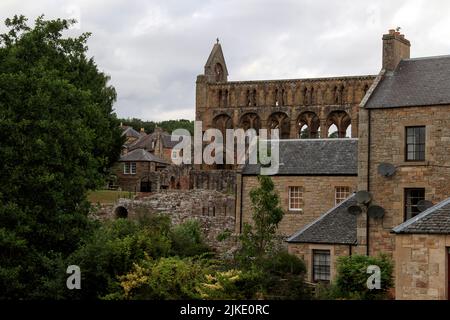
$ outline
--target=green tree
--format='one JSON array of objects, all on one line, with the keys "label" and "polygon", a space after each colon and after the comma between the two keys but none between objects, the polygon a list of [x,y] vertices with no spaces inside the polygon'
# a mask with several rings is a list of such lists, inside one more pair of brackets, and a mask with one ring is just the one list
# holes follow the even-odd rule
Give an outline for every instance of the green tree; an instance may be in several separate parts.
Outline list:
[{"label": "green tree", "polygon": [[112,105],[116,98],[116,91],[108,83],[109,77],[99,71],[93,59],[88,59],[86,42],[90,34],[83,34],[75,38],[67,38],[62,35],[74,21],[62,20],[44,20],[43,16],[36,19],[33,27],[28,26],[25,16],[15,16],[4,21],[8,31],[0,36],[0,163],[1,182],[0,189],[0,298],[37,298],[58,297],[61,290],[65,290],[65,258],[78,247],[80,239],[91,229],[88,217],[89,205],[86,199],[87,191],[103,185],[107,169],[118,157],[122,143],[117,119],[112,112]]},{"label": "green tree", "polygon": [[245,265],[254,260],[258,261],[266,256],[272,250],[278,226],[283,217],[284,213],[280,205],[280,200],[278,195],[274,189],[274,185],[272,179],[268,176],[259,176],[258,179],[260,186],[250,191],[250,197],[252,205],[253,215],[253,224],[244,224],[242,235],[240,237],[241,245],[241,249],[238,254],[238,260]]}]

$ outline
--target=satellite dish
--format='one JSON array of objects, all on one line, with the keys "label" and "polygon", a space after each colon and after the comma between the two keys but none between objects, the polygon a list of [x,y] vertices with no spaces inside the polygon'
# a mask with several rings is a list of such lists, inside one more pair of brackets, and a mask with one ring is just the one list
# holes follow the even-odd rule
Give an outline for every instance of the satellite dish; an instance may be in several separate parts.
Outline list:
[{"label": "satellite dish", "polygon": [[347,212],[352,215],[358,215],[362,213],[362,210],[360,206],[354,205],[352,206],[351,206],[347,208]]},{"label": "satellite dish", "polygon": [[365,205],[369,203],[372,199],[372,197],[370,193],[366,191],[358,191],[355,196],[358,203],[359,204],[365,204]]},{"label": "satellite dish", "polygon": [[396,171],[396,170],[395,166],[389,163],[381,163],[378,167],[378,173],[383,176],[386,177],[390,177],[394,175]]},{"label": "satellite dish", "polygon": [[379,219],[383,217],[385,213],[384,207],[383,209],[382,207],[375,205],[368,207],[368,215],[373,218]]},{"label": "satellite dish", "polygon": [[422,212],[432,207],[433,205],[434,204],[430,201],[426,200],[421,200],[417,203],[417,207],[420,212]]}]

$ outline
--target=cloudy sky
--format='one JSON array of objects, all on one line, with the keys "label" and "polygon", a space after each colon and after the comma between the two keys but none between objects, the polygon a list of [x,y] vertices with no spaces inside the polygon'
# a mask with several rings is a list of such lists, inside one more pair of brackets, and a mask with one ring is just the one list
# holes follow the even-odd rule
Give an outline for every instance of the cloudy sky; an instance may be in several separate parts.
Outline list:
[{"label": "cloudy sky", "polygon": [[[195,79],[202,71],[215,39],[220,37],[231,80],[277,79],[348,75],[377,74],[381,63],[381,37],[388,29],[400,26],[412,44],[412,57],[450,54],[450,1],[444,0],[342,0],[338,1],[322,0],[169,0],[161,1],[135,0],[0,0],[0,20],[15,14],[24,14],[31,20],[43,13],[47,18],[62,17],[76,17],[79,23],[71,32],[75,34],[86,31],[94,33],[89,41],[89,52],[95,59],[101,70],[110,75],[118,94],[115,110],[119,117],[135,117],[147,120],[158,120],[186,118],[193,119],[195,104]],[[3,23],[0,31],[5,31]]]}]

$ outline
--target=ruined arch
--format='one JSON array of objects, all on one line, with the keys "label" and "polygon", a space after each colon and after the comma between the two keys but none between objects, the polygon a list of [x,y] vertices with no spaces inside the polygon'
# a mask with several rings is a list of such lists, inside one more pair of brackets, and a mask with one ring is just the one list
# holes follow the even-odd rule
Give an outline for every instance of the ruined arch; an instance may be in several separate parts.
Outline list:
[{"label": "ruined arch", "polygon": [[251,129],[251,128],[256,130],[257,132],[261,127],[261,123],[260,118],[257,113],[251,112],[252,113],[247,113],[241,116],[239,127],[245,130]]},{"label": "ruined arch", "polygon": [[311,139],[318,138],[318,134],[320,129],[320,122],[319,118],[315,113],[310,111],[307,111],[300,114],[297,120],[298,132],[298,138],[304,138]]},{"label": "ruined arch", "polygon": [[289,118],[287,114],[283,112],[275,112],[270,115],[267,122],[268,124],[268,129],[272,130],[273,129],[279,129],[279,135],[280,139],[289,139],[290,133],[290,122]]},{"label": "ruined arch", "polygon": [[230,116],[226,114],[220,114],[213,119],[213,128],[221,131],[224,137],[225,137],[226,131],[226,129],[232,129],[233,127],[233,125],[232,120]]},{"label": "ruined arch", "polygon": [[335,125],[337,129],[338,134],[338,138],[345,138],[346,136],[347,129],[351,124],[351,118],[348,114],[347,112],[340,110],[336,111],[333,111],[328,115],[326,123],[327,127],[327,138],[330,133],[329,130],[331,126]]}]

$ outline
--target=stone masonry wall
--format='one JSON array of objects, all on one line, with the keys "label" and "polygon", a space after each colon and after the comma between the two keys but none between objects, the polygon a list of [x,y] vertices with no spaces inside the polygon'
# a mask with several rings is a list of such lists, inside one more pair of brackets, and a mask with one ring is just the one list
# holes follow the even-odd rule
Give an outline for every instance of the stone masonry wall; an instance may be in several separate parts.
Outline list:
[{"label": "stone masonry wall", "polygon": [[138,200],[120,199],[118,203],[113,206],[107,206],[100,209],[98,215],[103,219],[111,219],[115,218],[115,212],[118,207],[124,207],[128,212],[128,218],[132,219],[140,215],[159,213],[166,214],[170,217],[173,224],[177,225],[182,223],[189,219],[194,219],[199,221],[205,236],[207,243],[212,247],[223,253],[231,248],[235,245],[234,237],[231,237],[225,241],[218,241],[217,236],[228,230],[232,234],[235,227],[235,200],[233,196],[215,191],[205,190],[190,190],[188,191],[163,191]]},{"label": "stone masonry wall", "polygon": [[[275,188],[280,197],[282,209],[286,212],[278,228],[279,235],[287,237],[290,236],[328,211],[335,206],[335,187],[340,186],[346,186],[350,188],[350,193],[356,190],[357,176],[273,176],[272,179],[275,185]],[[250,223],[252,219],[252,210],[249,192],[254,188],[260,186],[256,176],[243,176],[242,193],[242,223]],[[289,211],[289,186],[298,186],[303,187],[303,212]],[[236,233],[239,233],[241,224],[240,217],[240,208],[238,208],[237,213]]]},{"label": "stone masonry wall", "polygon": [[344,256],[348,256],[351,254],[351,250],[350,246],[346,245],[337,245],[315,244],[305,244],[301,243],[295,244],[288,244],[288,249],[289,253],[296,255],[304,261],[307,269],[307,281],[313,282],[313,276],[312,272],[313,264],[313,250],[330,250],[330,256],[331,260],[330,267],[330,273],[331,281],[335,280],[336,274],[336,266],[338,257]]},{"label": "stone masonry wall", "polygon": [[[367,190],[367,181],[369,181],[369,189],[373,196],[373,203],[384,208],[386,212],[383,219],[369,219],[369,243],[370,255],[375,255],[380,252],[385,252],[392,255],[395,248],[395,241],[394,236],[391,232],[392,228],[404,222],[404,188],[425,188],[425,198],[435,204],[447,198],[450,194],[450,159],[449,155],[450,145],[450,106],[422,107],[379,109],[372,110],[370,116],[371,122],[370,166],[369,180],[367,176],[368,130],[367,122],[368,118],[367,110],[361,110],[360,116],[359,163],[359,190]],[[407,126],[426,126],[426,147],[425,162],[405,162],[405,135]],[[378,174],[377,170],[379,163],[391,163],[397,168],[395,175],[387,178]],[[360,241],[365,239],[365,216],[359,215],[358,243],[366,243]]]},{"label": "stone masonry wall", "polygon": [[396,269],[396,299],[401,300],[439,300],[448,299],[448,258],[448,252],[450,245],[450,236],[440,235],[396,235],[396,249],[395,253]]}]

